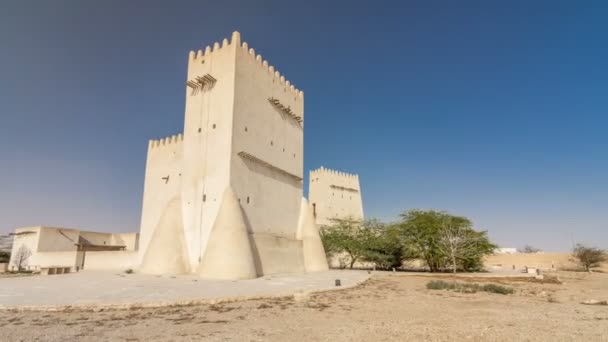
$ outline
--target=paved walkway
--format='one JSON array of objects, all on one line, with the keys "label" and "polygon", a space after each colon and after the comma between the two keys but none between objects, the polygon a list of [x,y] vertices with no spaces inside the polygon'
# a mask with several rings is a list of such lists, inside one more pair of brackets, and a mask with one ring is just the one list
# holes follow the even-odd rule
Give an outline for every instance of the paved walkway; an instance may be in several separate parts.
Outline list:
[{"label": "paved walkway", "polygon": [[127,274],[116,272],[88,271],[60,275],[13,277],[0,277],[0,309],[18,308],[23,309],[62,309],[70,306],[88,308],[147,306],[158,306],[174,304],[206,303],[263,297],[292,295],[298,293],[336,289],[335,280],[341,279],[342,288],[356,286],[369,278],[369,274],[364,271],[331,270],[326,272],[267,276],[251,280],[227,281],[203,280],[194,275],[170,277],[135,274]]}]

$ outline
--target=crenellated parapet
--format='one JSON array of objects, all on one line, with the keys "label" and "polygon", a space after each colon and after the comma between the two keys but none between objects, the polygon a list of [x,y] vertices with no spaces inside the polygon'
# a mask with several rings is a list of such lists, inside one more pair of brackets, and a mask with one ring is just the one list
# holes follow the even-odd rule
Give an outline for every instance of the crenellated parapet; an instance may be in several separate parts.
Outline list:
[{"label": "crenellated parapet", "polygon": [[310,180],[311,184],[317,182],[321,182],[326,184],[329,188],[337,190],[341,190],[351,192],[359,192],[360,188],[359,183],[359,179],[358,175],[331,169],[320,167],[319,169],[310,171]]},{"label": "crenellated parapet", "polygon": [[241,42],[240,33],[236,30],[232,35],[231,40],[223,39],[222,43],[216,42],[214,44],[206,46],[205,50],[201,49],[197,51],[190,51],[189,56],[189,63],[204,62],[205,58],[209,57],[221,50],[226,48],[235,46],[239,47],[248,53],[251,58],[256,61],[258,65],[278,82],[300,98],[303,98],[304,92],[298,89],[277,70],[266,60],[259,54],[256,54],[255,48],[250,48],[247,42]]},{"label": "crenellated parapet", "polygon": [[311,170],[310,173],[311,177],[314,175],[327,175],[337,177],[349,178],[358,179],[359,176],[357,174],[353,174],[336,170],[329,169],[322,166],[319,169],[315,170]]},{"label": "crenellated parapet", "polygon": [[221,50],[235,45],[240,46],[240,35],[238,32],[234,32],[232,37],[232,41],[230,43],[227,39],[223,39],[222,44],[216,42],[210,46],[208,45],[204,50],[200,49],[197,51],[189,51],[189,63],[205,63],[205,59],[210,57],[215,54]]},{"label": "crenellated parapet", "polygon": [[156,139],[149,140],[149,149],[160,148],[166,146],[174,145],[183,142],[183,134],[179,133],[179,134],[159,139],[154,140]]},{"label": "crenellated parapet", "polygon": [[[263,58],[260,54],[256,54],[255,49],[249,47],[247,42],[242,42],[241,48],[248,53],[250,57],[271,77],[278,83],[282,86],[284,86],[286,91],[289,91],[299,99],[303,99],[304,95],[303,91],[298,89],[277,70],[268,61],[263,59]],[[235,31],[232,37],[233,43],[235,40],[240,41],[240,33]]]}]

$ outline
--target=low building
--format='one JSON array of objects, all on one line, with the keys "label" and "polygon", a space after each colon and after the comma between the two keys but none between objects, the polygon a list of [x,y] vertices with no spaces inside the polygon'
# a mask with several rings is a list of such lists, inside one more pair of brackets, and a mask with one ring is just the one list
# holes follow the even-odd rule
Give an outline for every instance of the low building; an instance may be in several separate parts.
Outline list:
[{"label": "low building", "polygon": [[496,248],[494,251],[495,254],[517,254],[518,252],[517,248],[512,248],[498,247],[500,248]]},{"label": "low building", "polygon": [[136,252],[138,248],[139,235],[135,233],[108,233],[84,231],[73,229],[37,226],[16,229],[13,242],[9,270],[26,270],[37,271],[42,268],[55,267],[68,267],[75,270],[86,269],[114,269],[122,267],[127,268],[132,267],[136,261]]}]

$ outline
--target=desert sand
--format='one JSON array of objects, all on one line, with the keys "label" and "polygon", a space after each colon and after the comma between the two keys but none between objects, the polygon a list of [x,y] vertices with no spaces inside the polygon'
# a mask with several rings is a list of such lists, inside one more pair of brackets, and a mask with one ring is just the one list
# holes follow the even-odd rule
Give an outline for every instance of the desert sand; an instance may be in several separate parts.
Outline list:
[{"label": "desert sand", "polygon": [[449,275],[429,276],[378,273],[365,283],[354,288],[302,296],[235,302],[212,305],[197,305],[121,310],[86,311],[74,310],[61,312],[7,311],[0,312],[1,340],[6,341],[296,341],[555,341],[608,341],[608,306],[582,305],[582,301],[591,299],[608,300],[608,273],[555,272],[562,284],[545,283],[530,279],[468,277],[457,280],[463,282],[496,283],[515,288],[515,293],[511,295],[484,293],[459,293],[446,290],[427,290],[426,283],[432,279],[446,279],[452,281]]}]

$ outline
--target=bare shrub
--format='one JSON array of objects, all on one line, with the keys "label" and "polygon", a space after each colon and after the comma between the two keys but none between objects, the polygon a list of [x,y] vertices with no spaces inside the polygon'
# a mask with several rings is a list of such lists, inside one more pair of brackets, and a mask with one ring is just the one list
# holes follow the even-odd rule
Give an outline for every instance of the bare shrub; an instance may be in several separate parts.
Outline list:
[{"label": "bare shrub", "polygon": [[572,255],[575,260],[583,267],[585,271],[589,271],[593,268],[599,267],[602,262],[608,261],[608,256],[605,250],[603,250],[598,248],[590,247],[580,244],[578,244],[574,247]]},{"label": "bare shrub", "polygon": [[482,285],[474,283],[464,283],[448,282],[440,280],[433,280],[426,284],[427,289],[434,290],[451,290],[457,292],[467,293],[486,292],[506,295],[507,294],[514,294],[514,289],[500,285],[494,284],[488,284]]},{"label": "bare shrub", "polygon": [[16,267],[19,272],[24,271],[24,270],[28,263],[28,260],[32,254],[29,248],[25,245],[21,245],[20,247],[15,254],[13,263],[14,267]]}]

